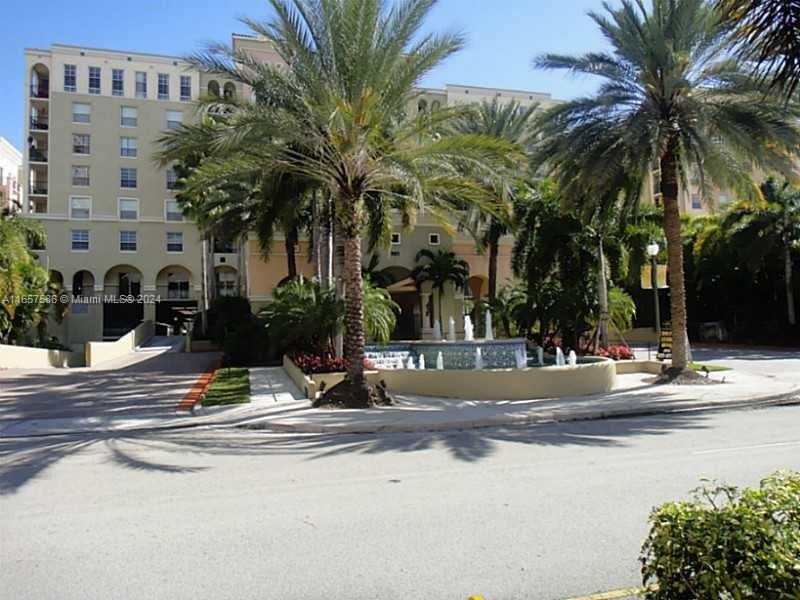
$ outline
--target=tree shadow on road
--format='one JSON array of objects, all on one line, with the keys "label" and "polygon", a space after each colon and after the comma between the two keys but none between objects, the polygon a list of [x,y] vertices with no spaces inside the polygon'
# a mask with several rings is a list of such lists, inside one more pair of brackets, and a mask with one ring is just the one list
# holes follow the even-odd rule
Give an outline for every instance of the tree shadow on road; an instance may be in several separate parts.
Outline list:
[{"label": "tree shadow on road", "polygon": [[706,416],[696,413],[677,413],[659,416],[435,432],[413,433],[314,435],[279,435],[260,431],[201,428],[154,432],[88,434],[0,440],[0,496],[12,494],[42,477],[47,470],[62,460],[89,450],[106,453],[106,462],[119,467],[147,473],[188,476],[213,467],[199,464],[209,456],[231,456],[263,457],[267,469],[271,459],[283,456],[293,456],[310,461],[331,460],[344,455],[376,455],[384,453],[401,453],[412,456],[429,450],[444,449],[456,460],[466,463],[477,463],[492,456],[501,444],[522,444],[530,448],[532,461],[536,459],[536,447],[579,447],[612,448],[627,446],[634,438],[669,435],[678,431],[704,429]]}]

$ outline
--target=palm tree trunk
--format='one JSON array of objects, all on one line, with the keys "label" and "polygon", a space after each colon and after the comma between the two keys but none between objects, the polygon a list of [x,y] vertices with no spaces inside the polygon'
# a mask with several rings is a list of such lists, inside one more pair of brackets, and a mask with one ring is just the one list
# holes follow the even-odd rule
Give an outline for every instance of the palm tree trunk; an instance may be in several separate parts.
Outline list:
[{"label": "palm tree trunk", "polygon": [[598,327],[599,343],[601,347],[608,347],[609,343],[609,326],[608,287],[606,273],[606,268],[602,238],[601,235],[598,239],[597,255],[598,259],[598,277],[597,281],[598,289],[599,316]]},{"label": "palm tree trunk", "polygon": [[440,324],[441,332],[445,332],[445,324],[443,319],[442,304],[442,298],[444,290],[444,286],[437,289],[438,313],[438,317]]},{"label": "palm tree trunk", "polygon": [[287,232],[285,234],[285,240],[284,240],[287,259],[287,269],[289,278],[294,279],[297,275],[296,248],[298,237],[298,233],[296,228],[292,228]]},{"label": "palm tree trunk", "polygon": [[497,287],[497,276],[499,247],[499,241],[497,238],[493,238],[489,245],[488,285],[488,297],[490,301],[495,299]]},{"label": "palm tree trunk", "polygon": [[793,265],[791,255],[791,250],[787,243],[784,249],[784,262],[786,295],[788,320],[789,324],[793,326],[796,325],[795,300],[794,300],[792,276],[793,274]]},{"label": "palm tree trunk", "polygon": [[669,275],[672,340],[671,364],[674,369],[687,369],[689,358],[686,301],[683,262],[683,247],[678,200],[678,153],[677,140],[671,139],[665,152],[660,159],[661,177],[661,190],[664,209],[664,228],[667,246],[667,259]]},{"label": "palm tree trunk", "polygon": [[363,300],[363,283],[361,271],[361,241],[360,234],[356,231],[349,231],[344,240],[344,251],[343,280],[345,291],[345,320],[344,355],[348,362],[347,371],[347,377],[351,383],[364,383],[364,348],[365,342]]}]

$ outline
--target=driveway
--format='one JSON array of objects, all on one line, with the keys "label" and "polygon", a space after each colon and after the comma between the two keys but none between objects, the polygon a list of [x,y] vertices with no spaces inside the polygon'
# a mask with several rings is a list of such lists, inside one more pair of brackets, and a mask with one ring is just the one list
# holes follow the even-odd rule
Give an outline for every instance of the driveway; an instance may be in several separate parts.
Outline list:
[{"label": "driveway", "polygon": [[50,422],[93,422],[100,423],[113,419],[135,419],[174,416],[175,408],[198,379],[220,356],[216,353],[192,353],[154,352],[144,349],[119,362],[112,362],[91,368],[63,369],[13,369],[0,371],[0,434],[23,422],[46,420]]}]

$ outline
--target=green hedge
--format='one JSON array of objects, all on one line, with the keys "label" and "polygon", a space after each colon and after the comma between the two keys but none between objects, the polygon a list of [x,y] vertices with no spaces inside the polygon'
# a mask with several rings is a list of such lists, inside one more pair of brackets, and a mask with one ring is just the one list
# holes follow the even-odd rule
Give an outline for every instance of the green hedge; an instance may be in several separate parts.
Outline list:
[{"label": "green hedge", "polygon": [[655,509],[650,517],[651,529],[642,549],[643,581],[646,586],[657,584],[659,589],[647,593],[645,597],[651,600],[702,599],[800,600],[800,473],[780,471],[763,480],[759,487],[740,490],[731,486],[698,489],[692,502],[669,502]]}]

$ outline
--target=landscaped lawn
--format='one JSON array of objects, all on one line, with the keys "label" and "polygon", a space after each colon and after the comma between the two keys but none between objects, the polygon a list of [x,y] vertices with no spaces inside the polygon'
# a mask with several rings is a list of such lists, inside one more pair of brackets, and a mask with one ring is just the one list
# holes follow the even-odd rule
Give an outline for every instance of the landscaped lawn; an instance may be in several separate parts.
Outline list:
[{"label": "landscaped lawn", "polygon": [[709,372],[729,371],[732,368],[719,365],[707,364],[695,363],[693,362],[689,364],[690,368],[696,371],[702,371],[704,366]]},{"label": "landscaped lawn", "polygon": [[202,402],[203,406],[227,405],[231,404],[246,403],[250,401],[250,391],[249,370],[246,368],[226,368],[218,369],[215,379],[209,388]]}]

